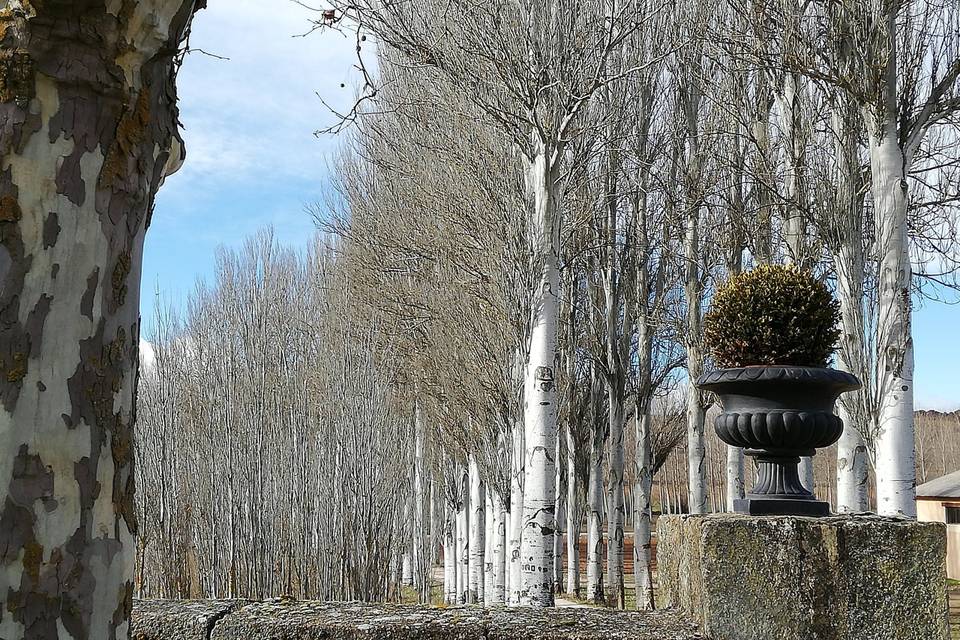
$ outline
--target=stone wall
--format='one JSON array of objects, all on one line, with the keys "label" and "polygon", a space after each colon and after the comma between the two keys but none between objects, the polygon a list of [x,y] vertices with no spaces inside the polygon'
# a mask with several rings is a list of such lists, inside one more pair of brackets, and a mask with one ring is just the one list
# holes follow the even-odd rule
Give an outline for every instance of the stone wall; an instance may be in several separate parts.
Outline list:
[{"label": "stone wall", "polygon": [[474,607],[437,608],[383,604],[331,603],[285,600],[254,602],[237,600],[197,601],[142,600],[134,602],[132,640],[498,640],[703,640],[694,625],[674,611],[628,612],[588,608],[566,608],[542,610],[514,608],[485,609]]},{"label": "stone wall", "polygon": [[944,525],[869,516],[819,518],[791,517],[753,517],[730,514],[661,517],[658,524],[658,564],[662,605],[679,607],[701,626],[704,635],[719,640],[948,640]]}]

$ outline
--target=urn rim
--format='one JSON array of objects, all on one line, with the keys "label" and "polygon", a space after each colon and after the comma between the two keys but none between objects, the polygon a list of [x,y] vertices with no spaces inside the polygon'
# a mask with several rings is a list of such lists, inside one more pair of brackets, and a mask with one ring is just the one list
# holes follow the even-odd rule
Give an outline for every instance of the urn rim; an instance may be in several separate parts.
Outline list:
[{"label": "urn rim", "polygon": [[831,368],[785,365],[754,365],[742,367],[717,369],[703,374],[696,380],[695,386],[700,389],[722,393],[731,387],[737,387],[748,384],[770,384],[795,383],[821,387],[828,387],[835,390],[838,394],[863,388],[860,379],[848,372]]}]

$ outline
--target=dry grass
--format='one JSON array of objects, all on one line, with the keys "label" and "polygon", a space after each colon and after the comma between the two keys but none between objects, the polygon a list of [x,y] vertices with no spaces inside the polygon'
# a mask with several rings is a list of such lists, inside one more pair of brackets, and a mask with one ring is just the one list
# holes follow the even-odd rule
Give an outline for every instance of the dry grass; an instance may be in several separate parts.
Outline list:
[{"label": "dry grass", "polygon": [[949,580],[948,584],[951,638],[954,640],[960,640],[960,581],[956,580]]}]

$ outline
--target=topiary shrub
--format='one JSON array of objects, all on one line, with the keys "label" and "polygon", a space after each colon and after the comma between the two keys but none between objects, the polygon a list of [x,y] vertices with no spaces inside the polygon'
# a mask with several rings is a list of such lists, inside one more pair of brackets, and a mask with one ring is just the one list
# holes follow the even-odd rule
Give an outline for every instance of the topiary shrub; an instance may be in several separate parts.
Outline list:
[{"label": "topiary shrub", "polygon": [[777,365],[825,367],[836,348],[840,333],[838,326],[840,314],[839,304],[825,285],[810,274],[793,266],[764,265],[732,277],[717,290],[704,320],[704,337],[707,348],[720,368],[733,368],[754,365]]}]

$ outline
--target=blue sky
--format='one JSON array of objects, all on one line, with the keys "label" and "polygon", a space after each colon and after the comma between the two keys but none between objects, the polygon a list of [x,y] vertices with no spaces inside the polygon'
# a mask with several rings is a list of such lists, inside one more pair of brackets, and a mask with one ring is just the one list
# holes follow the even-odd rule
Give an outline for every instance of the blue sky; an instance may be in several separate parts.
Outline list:
[{"label": "blue sky", "polygon": [[[328,157],[338,143],[331,135],[318,139],[312,132],[331,123],[332,117],[317,95],[339,109],[349,104],[354,91],[354,42],[331,32],[296,38],[310,28],[309,19],[315,14],[289,0],[210,0],[208,9],[197,15],[190,45],[230,59],[220,60],[195,53],[189,56],[180,73],[181,118],[187,149],[187,162],[181,171],[168,179],[160,193],[145,248],[142,311],[145,337],[150,337],[156,292],[174,304],[181,304],[199,278],[209,278],[213,271],[217,246],[239,247],[247,236],[270,224],[281,242],[303,246],[315,227],[304,206],[321,200],[328,177]],[[926,303],[918,307],[914,319],[916,355],[916,407],[946,410],[960,409],[960,306]]]},{"label": "blue sky", "polygon": [[333,122],[333,117],[316,94],[337,108],[349,104],[353,93],[354,42],[334,33],[315,33],[307,37],[294,37],[309,30],[312,12],[288,0],[210,0],[209,8],[196,15],[190,46],[230,59],[220,60],[196,52],[189,55],[180,73],[178,84],[187,160],[182,170],[167,179],[157,198],[155,214],[146,239],[142,294],[142,312],[146,336],[150,335],[156,291],[177,305],[192,290],[196,277],[209,277],[213,271],[217,246],[237,247],[256,230],[272,224],[281,243],[302,243],[313,234],[314,224],[304,206],[320,201],[327,179],[329,154],[339,144],[332,135],[318,139],[312,132]]}]

